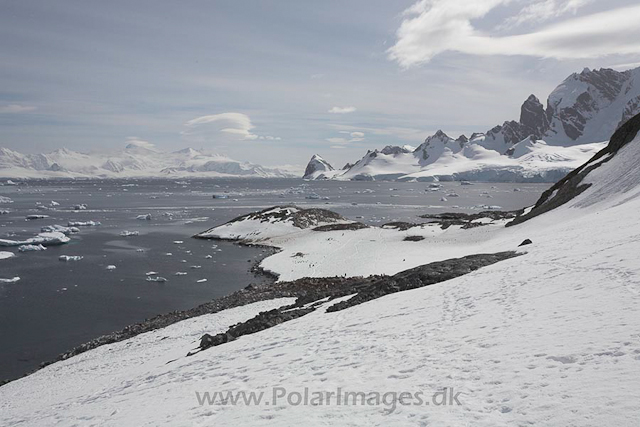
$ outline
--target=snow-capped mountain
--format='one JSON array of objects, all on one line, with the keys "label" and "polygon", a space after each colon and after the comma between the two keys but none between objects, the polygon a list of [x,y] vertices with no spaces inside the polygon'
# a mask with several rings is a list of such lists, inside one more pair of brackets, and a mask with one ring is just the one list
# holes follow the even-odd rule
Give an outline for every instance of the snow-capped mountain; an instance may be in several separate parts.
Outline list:
[{"label": "snow-capped mountain", "polygon": [[335,170],[327,161],[317,154],[313,155],[306,168],[303,178],[306,179],[315,179],[325,177],[327,177],[327,173]]},{"label": "snow-capped mountain", "polygon": [[234,160],[222,155],[205,153],[194,149],[188,148],[173,152],[159,152],[137,144],[129,144],[120,152],[105,154],[98,153],[86,154],[62,148],[46,154],[24,154],[5,148],[0,148],[0,177],[11,178],[76,177],[123,177],[202,176],[231,176],[254,177],[291,177],[295,175],[287,171]]},{"label": "snow-capped mountain", "polygon": [[368,151],[364,157],[344,171],[312,177],[363,180],[460,180],[553,182],[585,161],[603,147],[610,135],[631,117],[640,111],[640,68],[621,72],[610,69],[591,70],[585,69],[568,77],[550,94],[545,108],[535,95],[531,95],[522,103],[519,121],[511,120],[482,133],[474,133],[468,138],[464,135],[453,139],[440,130],[411,152],[404,147],[388,146],[381,150]]}]

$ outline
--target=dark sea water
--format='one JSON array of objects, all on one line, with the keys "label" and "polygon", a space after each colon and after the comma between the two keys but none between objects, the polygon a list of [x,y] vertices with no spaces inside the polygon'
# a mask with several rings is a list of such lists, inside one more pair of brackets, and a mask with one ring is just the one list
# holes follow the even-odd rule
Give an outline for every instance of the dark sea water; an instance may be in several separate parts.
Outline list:
[{"label": "dark sea water", "polygon": [[[16,253],[17,257],[0,261],[0,278],[21,277],[18,283],[0,284],[0,380],[18,377],[59,354],[89,340],[161,313],[189,308],[266,279],[249,273],[249,268],[265,254],[264,249],[243,247],[228,243],[192,239],[192,235],[242,214],[279,204],[291,204],[328,208],[350,218],[375,225],[391,221],[419,221],[419,214],[450,211],[473,212],[482,209],[481,205],[499,206],[505,210],[518,209],[533,204],[549,184],[480,184],[464,186],[454,182],[444,184],[440,191],[429,191],[429,183],[305,181],[290,179],[180,179],[174,180],[74,180],[36,181],[0,186],[0,196],[10,197],[14,203],[0,204],[0,210],[8,209],[11,213],[0,216],[0,238],[25,239],[37,234],[42,226],[57,224],[67,225],[68,221],[100,221],[100,227],[81,227],[80,233],[71,235],[71,243],[40,252],[18,253],[16,248],[0,248]],[[165,283],[146,282],[148,271],[168,279]],[[63,262],[57,258],[61,255],[80,255],[83,260]],[[42,214],[50,218],[27,221],[25,215]],[[119,234],[124,230],[140,232],[138,236],[123,237]],[[52,200],[60,204],[52,209],[39,209],[38,204],[49,207]],[[73,210],[77,204],[87,204],[87,210]],[[138,220],[136,216],[151,214],[151,220]],[[116,269],[108,272],[107,265],[115,265]],[[212,194],[228,196],[215,200]],[[459,197],[445,196],[454,191]],[[176,272],[188,273],[177,277]]]}]

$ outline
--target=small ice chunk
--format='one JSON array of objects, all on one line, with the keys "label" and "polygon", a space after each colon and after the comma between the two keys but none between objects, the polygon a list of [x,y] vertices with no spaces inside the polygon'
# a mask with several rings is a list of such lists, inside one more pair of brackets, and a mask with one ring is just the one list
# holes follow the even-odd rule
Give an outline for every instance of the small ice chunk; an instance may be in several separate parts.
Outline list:
[{"label": "small ice chunk", "polygon": [[78,205],[74,205],[73,209],[76,210],[85,210],[87,209],[87,205],[85,204],[76,204]]},{"label": "small ice chunk", "polygon": [[444,202],[449,200],[445,197],[441,197],[440,201],[443,201]]},{"label": "small ice chunk", "polygon": [[193,265],[189,267],[192,269],[199,269],[202,267],[198,265]]},{"label": "small ice chunk", "polygon": [[13,203],[13,200],[11,198],[3,196],[0,196],[0,203],[4,203],[8,204],[9,203]]},{"label": "small ice chunk", "polygon": [[147,271],[146,276],[153,276],[158,274],[158,272],[152,271],[148,272]]},{"label": "small ice chunk", "polygon": [[107,270],[111,271],[116,269],[117,267],[114,265],[109,265],[106,267],[106,271]]},{"label": "small ice chunk", "polygon": [[148,276],[146,279],[146,281],[151,282],[157,282],[162,283],[167,281],[167,279],[163,277],[157,276]]},{"label": "small ice chunk", "polygon": [[138,248],[140,249],[136,249],[136,252],[144,252],[144,249]]},{"label": "small ice chunk", "polygon": [[0,260],[4,259],[8,259],[16,256],[15,255],[15,254],[11,252],[4,251],[0,251]]},{"label": "small ice chunk", "polygon": [[198,282],[196,283],[200,283],[207,282],[207,280],[208,279],[204,278],[196,281]]},{"label": "small ice chunk", "polygon": [[64,255],[60,255],[58,259],[61,261],[66,261],[64,262],[73,261],[78,261],[83,259],[83,256],[74,256]]},{"label": "small ice chunk", "polygon": [[68,224],[69,227],[82,227],[99,226],[102,224],[101,223],[97,221],[69,221]]},{"label": "small ice chunk", "polygon": [[50,204],[50,206],[55,207],[55,206],[59,206],[61,204],[55,201],[51,201]]},{"label": "small ice chunk", "polygon": [[174,244],[180,244],[184,243],[184,242],[180,240],[173,241]]},{"label": "small ice chunk", "polygon": [[164,255],[168,256],[172,256],[173,254],[169,252]]},{"label": "small ice chunk", "polygon": [[137,219],[140,220],[151,220],[152,218],[151,214],[142,214],[144,215],[139,215],[135,218]]},{"label": "small ice chunk", "polygon": [[176,272],[175,275],[178,276],[183,276],[189,274],[186,272]]},{"label": "small ice chunk", "polygon": [[44,251],[47,248],[45,247],[41,244],[31,245],[33,244],[27,244],[25,245],[19,246],[18,250],[21,252]]},{"label": "small ice chunk", "polygon": [[45,226],[41,228],[41,232],[59,232],[65,234],[65,235],[77,233],[80,231],[77,227],[67,227],[59,225],[51,225],[49,226]]},{"label": "small ice chunk", "polygon": [[211,255],[207,255],[206,254],[205,259],[210,259],[214,257]]},{"label": "small ice chunk", "polygon": [[125,231],[127,230],[120,232],[120,236],[126,237],[131,236],[137,236],[139,235],[139,231]]},{"label": "small ice chunk", "polygon": [[0,278],[0,283],[15,283],[21,280],[20,277],[16,276],[12,278]]}]

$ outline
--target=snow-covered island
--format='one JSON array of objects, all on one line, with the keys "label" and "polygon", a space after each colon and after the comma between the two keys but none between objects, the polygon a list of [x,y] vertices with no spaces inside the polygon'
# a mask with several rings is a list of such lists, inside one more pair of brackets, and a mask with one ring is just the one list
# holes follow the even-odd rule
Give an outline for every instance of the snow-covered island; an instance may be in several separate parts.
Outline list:
[{"label": "snow-covered island", "polygon": [[[514,213],[489,212],[471,216],[439,216],[421,224],[397,223],[371,228],[327,211],[281,206],[246,215],[203,232],[197,237],[229,239],[277,247],[280,251],[262,261],[262,267],[280,276],[272,288],[246,289],[235,295],[263,295],[251,303],[186,317],[163,328],[150,328],[66,358],[0,388],[0,425],[296,425],[302,421],[310,425],[463,425],[486,426],[539,425],[635,425],[640,414],[637,373],[640,362],[640,280],[638,216],[640,205],[640,114],[618,129],[607,146],[544,193],[535,205]],[[440,404],[444,392],[449,398],[447,405]]]}]

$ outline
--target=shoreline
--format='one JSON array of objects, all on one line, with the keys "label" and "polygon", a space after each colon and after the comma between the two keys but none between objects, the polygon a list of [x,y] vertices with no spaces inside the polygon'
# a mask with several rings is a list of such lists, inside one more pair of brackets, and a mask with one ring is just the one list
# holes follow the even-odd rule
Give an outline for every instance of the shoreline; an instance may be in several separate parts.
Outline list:
[{"label": "shoreline", "polygon": [[266,258],[278,252],[278,248],[265,245],[257,245],[229,239],[206,239],[210,240],[224,240],[243,246],[265,249],[265,253],[252,262],[252,266],[247,270],[257,277],[261,276],[267,279],[269,283],[257,284],[249,283],[244,287],[229,294],[208,301],[186,310],[177,310],[158,314],[142,321],[128,325],[121,329],[107,334],[101,335],[60,354],[53,359],[41,362],[38,367],[20,376],[14,378],[0,379],[0,388],[4,385],[28,376],[47,366],[104,345],[116,343],[156,329],[161,329],[183,320],[203,315],[216,313],[225,310],[269,299],[279,298],[278,294],[270,297],[269,287],[274,286],[278,278],[276,274],[261,268],[259,264]]}]

